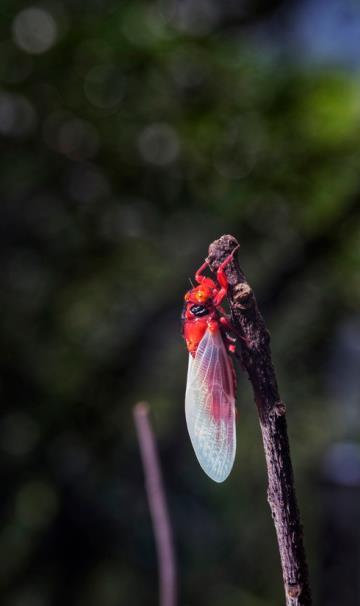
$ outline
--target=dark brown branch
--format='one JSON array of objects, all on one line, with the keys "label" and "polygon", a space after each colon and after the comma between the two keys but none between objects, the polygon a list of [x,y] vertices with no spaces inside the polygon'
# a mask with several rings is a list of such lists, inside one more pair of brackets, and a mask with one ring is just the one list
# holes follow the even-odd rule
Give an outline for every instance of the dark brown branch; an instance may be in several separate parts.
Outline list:
[{"label": "dark brown branch", "polygon": [[[280,398],[275,372],[271,360],[270,337],[258,308],[254,294],[236,260],[227,265],[226,273],[230,287],[228,296],[234,326],[244,336],[244,341],[241,345],[241,361],[252,385],[259,416],[266,460],[268,479],[268,499],[276,531],[280,555],[287,606],[310,606],[311,597],[305,553],[304,549],[302,528],[296,498],[285,416],[285,406]],[[208,261],[211,269],[215,272],[220,264],[239,243],[234,237],[227,235],[210,244]]]},{"label": "dark brown branch", "polygon": [[166,504],[165,494],[162,479],[159,459],[149,417],[149,407],[146,403],[142,402],[136,405],[133,411],[145,477],[146,488],[155,537],[158,560],[160,593],[160,606],[176,606],[177,599],[176,594],[176,565],[170,521]]}]

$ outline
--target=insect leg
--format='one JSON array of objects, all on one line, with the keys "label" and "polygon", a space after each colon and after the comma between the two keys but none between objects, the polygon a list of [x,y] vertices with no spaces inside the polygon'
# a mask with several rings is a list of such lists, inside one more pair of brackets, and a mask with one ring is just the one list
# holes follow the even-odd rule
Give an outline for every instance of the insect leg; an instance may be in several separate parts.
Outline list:
[{"label": "insect leg", "polygon": [[235,336],[243,341],[247,345],[249,345],[248,339],[241,334],[233,325],[229,319],[225,316],[221,316],[218,321],[228,330],[232,332]]},{"label": "insect leg", "polygon": [[215,282],[210,278],[206,276],[205,277],[202,273],[208,266],[208,264],[206,260],[200,268],[199,268],[195,274],[195,280],[198,284],[206,286],[209,289],[216,295],[217,291]]},{"label": "insect leg", "polygon": [[241,247],[238,245],[233,250],[229,256],[222,262],[217,271],[217,280],[221,287],[216,296],[214,300],[215,306],[218,306],[226,295],[228,290],[228,281],[224,270],[225,270],[226,266],[231,262],[236,251]]},{"label": "insect leg", "polygon": [[227,290],[228,286],[228,281],[224,271],[226,267],[232,260],[236,251],[240,248],[240,245],[237,245],[233,250],[220,265],[217,271],[217,279],[220,285]]},{"label": "insect leg", "polygon": [[201,284],[203,281],[205,277],[202,274],[208,266],[208,264],[206,260],[201,267],[196,271],[195,275],[195,279],[197,283]]}]

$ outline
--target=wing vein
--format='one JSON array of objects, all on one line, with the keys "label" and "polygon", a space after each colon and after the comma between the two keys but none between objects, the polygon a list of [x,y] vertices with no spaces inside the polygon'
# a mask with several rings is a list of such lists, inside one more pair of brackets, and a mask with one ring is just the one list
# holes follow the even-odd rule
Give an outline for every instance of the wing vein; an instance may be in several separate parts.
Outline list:
[{"label": "wing vein", "polygon": [[233,465],[236,447],[235,418],[235,389],[233,375],[232,361],[226,351],[219,328],[211,332],[208,328],[198,347],[195,358],[189,357],[188,379],[185,402],[186,419],[191,441],[200,464],[206,473],[215,481],[222,482],[229,474]]}]

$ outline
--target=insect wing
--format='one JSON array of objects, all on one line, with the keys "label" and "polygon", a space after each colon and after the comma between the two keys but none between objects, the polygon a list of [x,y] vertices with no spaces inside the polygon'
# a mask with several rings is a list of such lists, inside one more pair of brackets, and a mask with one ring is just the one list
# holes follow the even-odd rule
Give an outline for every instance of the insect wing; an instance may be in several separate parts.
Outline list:
[{"label": "insect wing", "polygon": [[235,412],[235,381],[232,361],[228,355],[219,328],[214,331],[207,329],[197,349],[195,357],[189,356],[189,361],[185,402],[185,412],[187,425],[192,444],[200,465],[210,478],[217,482],[225,481],[231,470],[234,462],[236,447]]}]

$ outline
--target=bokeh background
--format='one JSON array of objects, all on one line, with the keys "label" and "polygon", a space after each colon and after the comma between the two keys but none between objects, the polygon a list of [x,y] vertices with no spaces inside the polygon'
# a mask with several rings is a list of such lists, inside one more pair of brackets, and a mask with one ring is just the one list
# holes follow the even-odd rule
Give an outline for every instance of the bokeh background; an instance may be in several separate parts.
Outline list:
[{"label": "bokeh background", "polygon": [[156,554],[131,410],[137,400],[148,399],[161,457],[178,558],[181,606],[275,606],[284,600],[275,535],[267,504],[264,459],[254,403],[247,379],[239,375],[238,453],[232,475],[223,486],[208,481],[195,460],[185,426],[183,406],[187,357],[180,333],[182,299],[190,278],[206,256],[208,243],[223,233],[233,233],[241,242],[240,261],[256,293],[272,337],[273,356],[288,417],[295,476],[316,603],[322,606],[360,604],[360,317],[360,2],[336,0],[272,1],[160,0],[156,2],[111,0],[2,0],[0,14],[0,110],[1,288],[2,363],[0,441],[1,459],[0,597],[2,606],[154,606],[158,600]]}]

